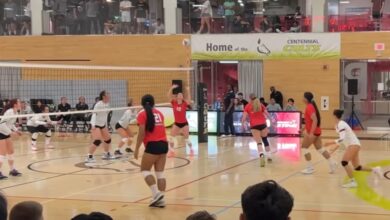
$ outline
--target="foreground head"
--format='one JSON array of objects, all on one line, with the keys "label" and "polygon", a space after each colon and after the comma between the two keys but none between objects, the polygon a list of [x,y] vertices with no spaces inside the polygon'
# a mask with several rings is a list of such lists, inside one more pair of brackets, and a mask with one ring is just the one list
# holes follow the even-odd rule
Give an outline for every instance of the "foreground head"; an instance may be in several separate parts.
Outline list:
[{"label": "foreground head", "polygon": [[241,220],[258,220],[262,219],[269,220],[289,220],[289,215],[293,207],[293,198],[291,194],[277,183],[273,180],[269,180],[258,184],[248,187],[244,192],[241,197],[242,206],[243,212],[240,217]]},{"label": "foreground head", "polygon": [[215,216],[210,214],[206,211],[199,211],[187,217],[186,220],[216,220]]},{"label": "foreground head", "polygon": [[8,203],[6,198],[4,194],[0,192],[0,220],[7,220],[8,212]]},{"label": "foreground head", "polygon": [[333,111],[333,115],[336,121],[338,121],[342,119],[344,112],[344,110],[338,109],[337,109]]},{"label": "foreground head", "polygon": [[16,110],[16,111],[21,109],[21,101],[18,99],[13,99],[9,101],[5,107],[3,111],[3,113],[9,109],[13,109]]},{"label": "foreground head", "polygon": [[314,98],[314,97],[313,93],[309,92],[305,92],[304,95],[304,101],[306,104],[311,103],[313,102]]},{"label": "foreground head", "polygon": [[34,201],[25,201],[15,205],[12,209],[10,213],[10,220],[42,220],[43,218],[42,214],[43,210],[43,208],[41,204]]},{"label": "foreground head", "polygon": [[81,214],[74,217],[70,220],[112,220],[112,216],[111,218],[110,216],[100,212],[93,212],[88,215],[86,214]]},{"label": "foreground head", "polygon": [[110,100],[110,94],[106,91],[104,90],[100,92],[99,96],[99,100],[103,101],[104,103],[108,103]]}]

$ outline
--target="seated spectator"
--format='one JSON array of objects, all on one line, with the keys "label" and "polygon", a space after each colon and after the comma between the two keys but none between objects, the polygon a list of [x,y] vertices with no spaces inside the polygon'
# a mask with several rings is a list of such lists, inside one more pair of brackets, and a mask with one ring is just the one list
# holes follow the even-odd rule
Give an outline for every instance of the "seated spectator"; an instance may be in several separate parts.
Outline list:
[{"label": "seated spectator", "polygon": [[264,105],[266,108],[268,105],[268,103],[266,103],[264,97],[261,97],[260,99],[260,103]]},{"label": "seated spectator", "polygon": [[187,217],[186,220],[216,220],[216,217],[215,216],[210,214],[206,211],[199,211]]},{"label": "seated spectator", "polygon": [[88,215],[86,214],[81,214],[74,217],[70,220],[113,220],[113,218],[106,214],[99,212],[93,212]]},{"label": "seated spectator", "polygon": [[234,19],[233,21],[232,28],[232,32],[235,33],[248,33],[249,31],[249,22],[245,21],[240,14],[237,14]]},{"label": "seated spectator", "polygon": [[104,34],[107,35],[112,35],[117,34],[117,31],[118,27],[117,29],[118,24],[114,22],[114,21],[110,19],[109,21],[108,19],[108,21],[104,23]]},{"label": "seated spectator", "polygon": [[154,34],[163,34],[165,33],[165,29],[164,25],[159,17],[156,22],[152,25],[153,31],[154,29]]},{"label": "seated spectator", "polygon": [[299,29],[301,29],[299,25],[298,21],[294,21],[292,26],[290,28],[289,32],[292,32],[297,33],[302,31]]},{"label": "seated spectator", "polygon": [[8,203],[6,198],[4,194],[0,192],[0,220],[7,220],[8,214]]},{"label": "seated spectator", "polygon": [[[76,130],[77,126],[77,121],[83,121],[85,126],[86,126],[87,119],[86,114],[76,114],[72,115],[73,126],[73,130]],[[79,96],[79,103],[77,103],[75,107],[76,111],[84,111],[89,109],[89,108],[85,101],[85,97],[81,96],[80,98]]]},{"label": "seated spectator", "polygon": [[21,108],[20,113],[23,114],[29,114],[33,113],[33,112],[30,105],[29,105],[28,101],[21,101]]},{"label": "seated spectator", "polygon": [[42,101],[38,100],[35,105],[33,103],[32,108],[32,109],[34,113],[42,113],[44,109],[44,105],[43,105]]},{"label": "seated spectator", "polygon": [[264,33],[271,33],[273,31],[271,22],[268,20],[268,16],[264,15],[263,18],[262,22],[260,24],[260,31]]},{"label": "seated spectator", "polygon": [[297,111],[297,109],[294,104],[295,104],[295,103],[294,99],[290,98],[289,97],[287,105],[285,109],[285,111]]},{"label": "seated spectator", "polygon": [[239,92],[237,95],[237,97],[240,103],[242,103],[244,107],[248,104],[248,100],[247,102],[243,97],[243,93]]},{"label": "seated spectator", "polygon": [[235,98],[234,101],[234,111],[243,111],[244,109],[243,104],[239,102],[238,98]]},{"label": "seated spectator", "polygon": [[17,204],[12,208],[9,217],[10,220],[43,220],[43,215],[42,217],[43,212],[43,208],[41,204],[37,202],[33,201],[25,201]]},{"label": "seated spectator", "polygon": [[[67,112],[71,110],[71,107],[69,103],[68,105],[68,99],[65,97],[61,97],[61,102],[58,106],[58,108],[57,108],[59,112]],[[57,121],[63,120],[61,121],[69,124],[71,117],[71,115],[61,115],[57,117]]]},{"label": "seated spectator", "polygon": [[267,107],[267,111],[271,112],[274,111],[282,111],[282,110],[281,106],[277,103],[276,102],[274,98],[272,98],[271,97],[270,102]]},{"label": "seated spectator", "polygon": [[292,210],[294,202],[291,194],[277,183],[273,180],[269,180],[258,184],[248,187],[244,192],[241,197],[242,208],[243,212],[240,216],[240,220],[258,220],[262,219],[267,220],[286,220],[290,219],[289,215]]}]

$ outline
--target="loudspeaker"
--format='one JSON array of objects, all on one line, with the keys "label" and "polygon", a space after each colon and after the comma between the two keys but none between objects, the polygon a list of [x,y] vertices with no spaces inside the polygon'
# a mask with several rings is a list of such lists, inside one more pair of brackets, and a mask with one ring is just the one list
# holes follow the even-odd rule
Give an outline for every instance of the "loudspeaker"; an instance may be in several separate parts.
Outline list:
[{"label": "loudspeaker", "polygon": [[358,93],[358,80],[356,79],[349,79],[348,82],[348,95],[357,95]]},{"label": "loudspeaker", "polygon": [[178,87],[174,89],[173,88],[173,92],[172,90],[173,94],[175,94],[182,93],[183,91],[183,87],[182,83],[183,84],[182,80],[172,80],[172,85],[178,85]]}]

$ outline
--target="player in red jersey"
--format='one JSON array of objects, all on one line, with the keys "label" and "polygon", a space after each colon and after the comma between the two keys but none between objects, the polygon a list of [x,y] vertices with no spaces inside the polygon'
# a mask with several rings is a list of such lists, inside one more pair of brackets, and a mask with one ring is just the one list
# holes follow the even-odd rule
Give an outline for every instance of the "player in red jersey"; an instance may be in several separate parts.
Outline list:
[{"label": "player in red jersey", "polygon": [[[245,107],[242,119],[242,124],[243,128],[246,128],[247,116],[251,120],[249,122],[252,135],[255,140],[257,144],[260,158],[261,167],[265,167],[265,158],[267,158],[268,162],[272,162],[270,147],[267,137],[268,137],[268,129],[266,121],[266,118],[269,116],[265,106],[261,104],[259,99],[257,99],[255,95],[251,93],[250,97],[251,101]],[[262,147],[263,143],[266,151],[265,153],[259,153],[263,151]]]},{"label": "player in red jersey", "polygon": [[186,145],[188,145],[192,150],[192,144],[189,139],[189,125],[186,116],[186,111],[191,104],[191,100],[190,93],[187,88],[187,92],[188,96],[185,100],[183,93],[179,93],[176,95],[173,94],[173,89],[178,88],[178,85],[173,85],[168,92],[168,97],[171,103],[173,109],[174,117],[174,123],[172,127],[171,133],[171,137],[169,139],[170,148],[171,156],[173,155],[177,135],[182,134],[184,135]]},{"label": "player in red jersey", "polygon": [[[145,179],[145,181],[150,188],[153,196],[150,207],[165,207],[164,196],[163,192],[166,190],[166,180],[163,174],[166,162],[166,156],[169,148],[164,124],[164,118],[161,112],[154,108],[154,97],[150,95],[146,95],[142,97],[142,102],[143,110],[137,115],[137,120],[139,127],[137,142],[134,154],[135,159],[138,159],[139,149],[143,142],[145,147],[145,151],[142,157],[141,166],[141,171]],[[155,178],[151,172],[152,167],[154,167],[157,183]]]},{"label": "player in red jersey", "polygon": [[301,172],[304,174],[311,174],[315,172],[314,168],[311,162],[311,154],[308,148],[313,144],[318,152],[325,158],[327,159],[329,163],[330,173],[334,173],[337,164],[331,157],[328,151],[322,147],[321,130],[320,125],[321,127],[321,117],[317,106],[314,100],[314,95],[310,92],[304,92],[304,100],[306,107],[304,115],[305,123],[305,128],[303,141],[302,146],[302,151],[304,155],[307,162],[307,167]]}]

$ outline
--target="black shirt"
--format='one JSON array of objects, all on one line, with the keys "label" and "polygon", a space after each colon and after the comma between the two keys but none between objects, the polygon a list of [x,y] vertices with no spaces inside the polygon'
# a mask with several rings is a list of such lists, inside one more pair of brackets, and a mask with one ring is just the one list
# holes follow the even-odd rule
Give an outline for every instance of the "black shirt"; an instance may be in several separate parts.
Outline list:
[{"label": "black shirt", "polygon": [[145,2],[138,2],[136,5],[137,18],[146,18],[147,15],[146,12],[147,11],[149,10],[149,7],[147,3]]},{"label": "black shirt", "polygon": [[271,93],[270,98],[273,98],[277,104],[278,103],[283,109],[283,97],[282,93],[278,91],[275,91]]},{"label": "black shirt", "polygon": [[[224,98],[224,108],[225,112],[227,111],[232,102],[235,97],[235,95],[233,91],[229,91],[228,94],[227,92]],[[234,110],[234,109],[232,106],[229,112],[233,112]]]},{"label": "black shirt", "polygon": [[71,108],[70,104],[66,103],[65,105],[61,104],[58,105],[58,111],[63,112],[68,112]]},{"label": "black shirt", "polygon": [[77,104],[76,105],[76,110],[80,111],[84,110],[88,110],[89,108],[87,104],[85,103],[81,104],[83,103],[79,103]]}]

